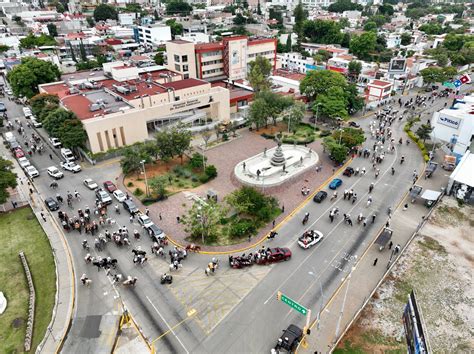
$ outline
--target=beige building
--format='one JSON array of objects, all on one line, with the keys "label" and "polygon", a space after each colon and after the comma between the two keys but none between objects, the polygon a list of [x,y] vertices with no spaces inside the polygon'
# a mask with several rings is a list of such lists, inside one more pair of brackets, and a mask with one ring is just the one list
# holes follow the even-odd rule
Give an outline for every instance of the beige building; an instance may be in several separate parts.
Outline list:
[{"label": "beige building", "polygon": [[208,81],[215,81],[223,79],[237,80],[246,79],[248,64],[258,56],[263,56],[269,59],[276,70],[277,39],[273,38],[250,39],[246,36],[236,36],[234,37],[226,37],[220,42],[200,44],[196,44],[182,40],[170,41],[166,43],[166,49],[168,61],[168,69],[181,73],[185,77],[202,79]]},{"label": "beige building", "polygon": [[222,87],[212,87],[208,82],[192,78],[188,79],[182,79],[181,75],[168,70],[158,70],[141,74],[135,67],[126,65],[112,66],[108,65],[104,72],[108,71],[108,76],[113,78],[102,77],[64,81],[39,86],[40,91],[52,94],[57,94],[60,98],[62,106],[75,113],[82,122],[87,133],[89,149],[94,153],[101,152],[146,140],[159,128],[168,124],[180,121],[190,126],[206,122],[230,119],[229,100],[229,91]]}]

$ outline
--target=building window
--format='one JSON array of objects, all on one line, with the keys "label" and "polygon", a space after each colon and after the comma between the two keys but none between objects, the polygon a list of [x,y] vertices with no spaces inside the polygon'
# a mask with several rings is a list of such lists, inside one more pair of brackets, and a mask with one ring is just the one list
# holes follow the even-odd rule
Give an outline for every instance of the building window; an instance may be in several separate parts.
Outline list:
[{"label": "building window", "polygon": [[180,56],[176,55],[174,55],[174,61],[176,62],[180,62]]},{"label": "building window", "polygon": [[175,70],[180,71],[181,71],[181,69],[180,65],[176,64],[175,65]]},{"label": "building window", "polygon": [[184,73],[185,72],[189,70],[188,68],[188,65],[183,65],[182,69]]},{"label": "building window", "polygon": [[184,74],[183,77],[183,79],[189,79],[189,74]]},{"label": "building window", "polygon": [[185,55],[181,57],[182,62],[187,62],[188,60],[188,59],[187,55]]}]

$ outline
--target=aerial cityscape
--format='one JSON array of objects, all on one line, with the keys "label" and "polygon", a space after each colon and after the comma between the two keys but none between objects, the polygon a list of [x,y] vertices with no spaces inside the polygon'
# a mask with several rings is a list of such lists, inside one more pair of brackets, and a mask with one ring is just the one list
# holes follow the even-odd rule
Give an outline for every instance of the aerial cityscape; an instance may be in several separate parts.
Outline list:
[{"label": "aerial cityscape", "polygon": [[470,353],[474,351],[474,241],[472,230],[474,223],[474,3],[455,0],[114,0],[10,0],[0,3],[0,306],[0,353],[288,353]]}]

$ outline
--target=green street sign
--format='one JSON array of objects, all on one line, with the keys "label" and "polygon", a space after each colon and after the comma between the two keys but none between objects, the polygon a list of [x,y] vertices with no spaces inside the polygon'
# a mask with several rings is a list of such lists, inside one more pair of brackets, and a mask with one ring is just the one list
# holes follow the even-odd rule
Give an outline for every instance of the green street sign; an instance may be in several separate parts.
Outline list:
[{"label": "green street sign", "polygon": [[278,300],[279,300],[285,303],[292,308],[302,314],[306,316],[308,313],[308,309],[307,309],[303,306],[280,292],[278,292]]}]

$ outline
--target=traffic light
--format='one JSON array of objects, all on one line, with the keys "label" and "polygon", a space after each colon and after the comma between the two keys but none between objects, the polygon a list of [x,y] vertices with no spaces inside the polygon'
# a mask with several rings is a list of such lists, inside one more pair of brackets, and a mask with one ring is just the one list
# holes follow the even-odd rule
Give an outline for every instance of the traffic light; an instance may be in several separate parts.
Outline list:
[{"label": "traffic light", "polygon": [[281,291],[278,291],[277,294],[277,300],[280,301],[281,301],[282,294]]}]

